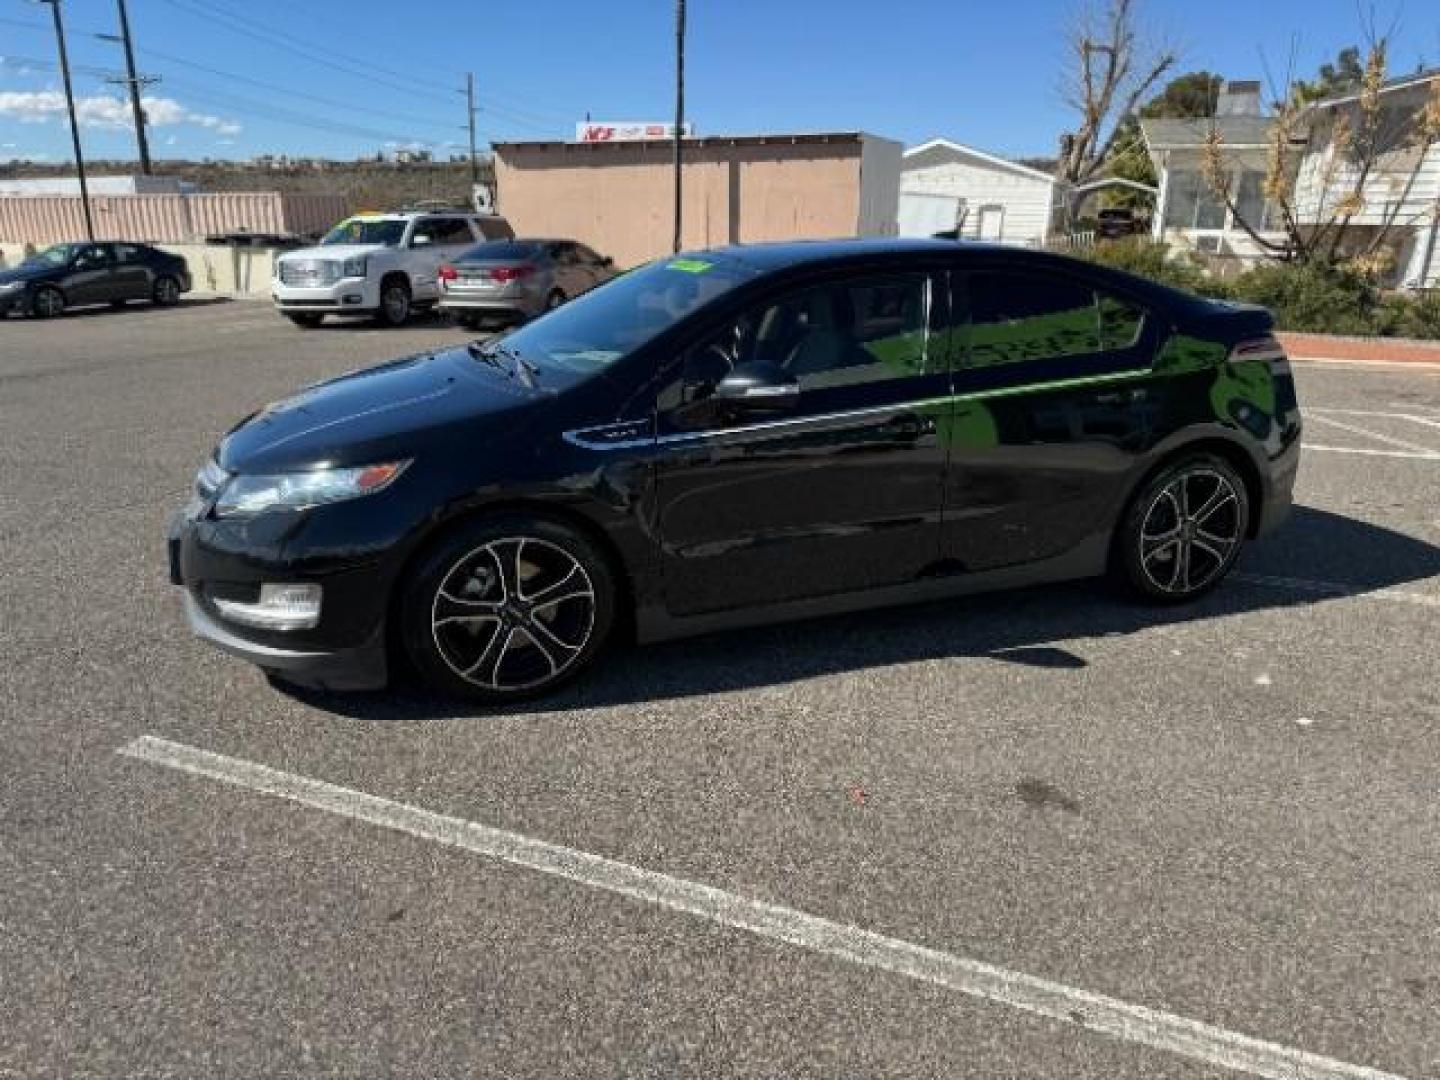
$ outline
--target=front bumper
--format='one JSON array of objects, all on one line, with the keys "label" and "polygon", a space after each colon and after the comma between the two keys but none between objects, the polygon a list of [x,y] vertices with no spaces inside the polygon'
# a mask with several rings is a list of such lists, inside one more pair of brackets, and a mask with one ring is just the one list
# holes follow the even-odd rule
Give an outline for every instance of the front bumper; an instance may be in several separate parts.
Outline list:
[{"label": "front bumper", "polygon": [[285,285],[277,280],[272,283],[272,298],[277,309],[283,313],[371,314],[380,307],[379,284],[367,278],[345,278],[331,285],[319,286],[301,286]]},{"label": "front bumper", "polygon": [[[304,573],[282,555],[285,546],[283,534],[267,535],[253,523],[235,524],[197,518],[188,510],[175,517],[167,539],[171,582],[182,587],[186,619],[195,635],[218,648],[298,685],[337,691],[379,689],[388,684],[384,580],[374,563],[329,568],[323,573]],[[319,625],[307,631],[281,631],[260,629],[224,620],[213,601],[217,597],[248,599],[265,582],[316,581],[323,585],[324,599]]]},{"label": "front bumper", "polygon": [[13,313],[20,314],[26,313],[29,299],[27,290],[22,289],[0,294],[0,317],[4,317]]}]

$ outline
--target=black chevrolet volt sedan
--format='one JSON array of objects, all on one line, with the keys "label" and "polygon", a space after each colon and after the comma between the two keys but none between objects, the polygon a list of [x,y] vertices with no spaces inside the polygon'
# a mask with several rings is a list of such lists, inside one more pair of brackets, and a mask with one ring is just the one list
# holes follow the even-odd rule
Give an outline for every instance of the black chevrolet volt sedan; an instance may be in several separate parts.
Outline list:
[{"label": "black chevrolet volt sedan", "polygon": [[547,691],[585,670],[619,634],[647,641],[739,626],[1107,573],[1141,597],[1165,603],[1194,599],[1223,579],[1246,541],[1267,532],[1289,512],[1302,431],[1291,372],[1266,311],[1199,299],[1120,272],[1041,252],[941,241],[835,241],[737,247],[686,254],[637,268],[502,338],[410,357],[319,384],[253,414],[223,438],[171,530],[170,564],[196,634],[290,682],[336,690],[380,687],[402,666],[440,690],[498,702]]}]

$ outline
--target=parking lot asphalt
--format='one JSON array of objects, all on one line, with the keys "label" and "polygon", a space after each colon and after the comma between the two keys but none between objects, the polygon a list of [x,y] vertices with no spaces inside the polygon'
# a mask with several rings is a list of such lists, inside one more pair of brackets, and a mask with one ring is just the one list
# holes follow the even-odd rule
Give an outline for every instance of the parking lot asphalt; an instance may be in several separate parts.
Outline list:
[{"label": "parking lot asphalt", "polygon": [[1011,1077],[1440,1076],[1440,370],[1297,364],[1308,442],[1293,520],[1249,551],[1226,587],[1187,609],[1140,608],[1092,582],[724,635],[615,654],[594,677],[528,708],[484,713],[403,691],[348,697],[280,693],[253,670],[190,639],[165,573],[164,526],[218,435],[250,410],[325,376],[466,337],[438,320],[391,332],[353,325],[298,332],[262,304],[196,303],[0,325],[0,1076]]}]

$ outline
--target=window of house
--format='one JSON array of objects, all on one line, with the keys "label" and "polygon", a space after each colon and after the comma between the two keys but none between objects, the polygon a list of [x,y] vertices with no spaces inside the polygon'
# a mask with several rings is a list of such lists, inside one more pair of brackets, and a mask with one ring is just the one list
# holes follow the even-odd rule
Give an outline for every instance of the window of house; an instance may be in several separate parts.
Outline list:
[{"label": "window of house", "polygon": [[1176,170],[1171,175],[1164,222],[1166,228],[1223,230],[1225,222],[1225,207],[1223,202],[1210,188],[1199,170]]}]

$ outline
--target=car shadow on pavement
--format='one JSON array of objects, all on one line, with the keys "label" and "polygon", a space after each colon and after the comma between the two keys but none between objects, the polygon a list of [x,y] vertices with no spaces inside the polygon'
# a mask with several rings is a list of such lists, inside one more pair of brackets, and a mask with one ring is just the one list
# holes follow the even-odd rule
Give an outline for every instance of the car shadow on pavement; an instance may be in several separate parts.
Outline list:
[{"label": "car shadow on pavement", "polygon": [[754,689],[840,673],[951,658],[985,658],[1063,672],[1087,666],[1087,661],[1063,645],[1067,639],[1137,633],[1153,628],[1261,611],[1303,607],[1327,600],[1401,586],[1440,575],[1440,547],[1394,531],[1326,511],[1298,506],[1288,523],[1246,551],[1232,579],[1198,602],[1181,606],[1153,606],[1127,599],[1103,579],[1041,587],[807,621],[799,634],[793,624],[727,632],[646,647],[613,649],[591,674],[545,698],[498,709],[443,698],[403,685],[381,693],[348,695],[284,688],[285,692],[314,707],[355,719],[385,721],[556,713]]}]

